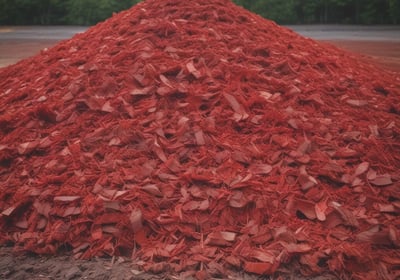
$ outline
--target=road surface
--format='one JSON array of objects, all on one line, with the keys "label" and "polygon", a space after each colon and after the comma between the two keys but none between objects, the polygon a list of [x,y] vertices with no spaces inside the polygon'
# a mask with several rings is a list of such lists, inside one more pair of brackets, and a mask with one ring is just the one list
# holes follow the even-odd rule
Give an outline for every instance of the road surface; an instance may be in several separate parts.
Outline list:
[{"label": "road surface", "polygon": [[[369,41],[395,41],[400,43],[400,26],[369,26],[347,25],[290,25],[285,27],[287,27],[304,36],[318,40],[346,40]],[[74,34],[87,31],[87,27],[75,26],[24,26],[22,27],[0,27],[0,42],[16,40],[41,40],[56,41],[71,38]]]},{"label": "road surface", "polygon": [[289,28],[302,35],[306,37],[312,38],[316,40],[331,41],[341,40],[360,41],[371,41],[375,42],[386,41],[396,42],[400,44],[400,26],[370,26],[348,25],[299,25],[295,26],[286,26]]}]

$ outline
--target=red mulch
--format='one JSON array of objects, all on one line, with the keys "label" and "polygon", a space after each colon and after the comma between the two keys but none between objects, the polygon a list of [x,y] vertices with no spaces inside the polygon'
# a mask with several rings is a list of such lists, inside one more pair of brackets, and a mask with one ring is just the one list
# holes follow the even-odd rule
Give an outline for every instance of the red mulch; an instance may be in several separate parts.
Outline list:
[{"label": "red mulch", "polygon": [[232,268],[258,274],[273,274],[289,263],[300,263],[302,275],[317,275],[330,271],[343,278],[364,279],[393,279],[400,276],[399,229],[400,187],[399,94],[400,83],[397,76],[333,47],[307,39],[234,5],[227,0],[173,1],[148,0],[36,56],[0,70],[0,241],[24,250],[42,254],[53,254],[68,247],[79,258],[107,255],[131,256],[138,259],[145,270],[153,272],[170,271],[188,271],[200,279],[227,275]]}]

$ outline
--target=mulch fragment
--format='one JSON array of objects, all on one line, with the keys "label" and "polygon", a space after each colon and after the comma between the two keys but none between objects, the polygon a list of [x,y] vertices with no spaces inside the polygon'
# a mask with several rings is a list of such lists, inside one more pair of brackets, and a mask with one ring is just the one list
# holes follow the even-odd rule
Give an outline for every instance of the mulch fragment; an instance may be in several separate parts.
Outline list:
[{"label": "mulch fragment", "polygon": [[53,254],[68,247],[78,259],[99,256],[132,256],[148,272],[182,271],[199,279],[227,275],[235,269],[257,274],[272,275],[291,263],[301,264],[301,273],[306,276],[329,272],[354,279],[395,279],[400,276],[400,127],[400,79],[395,74],[381,69],[332,46],[308,39],[249,12],[226,0],[177,1],[169,0],[147,0],[35,56],[0,70],[0,244],[14,244],[15,248],[42,254]]}]

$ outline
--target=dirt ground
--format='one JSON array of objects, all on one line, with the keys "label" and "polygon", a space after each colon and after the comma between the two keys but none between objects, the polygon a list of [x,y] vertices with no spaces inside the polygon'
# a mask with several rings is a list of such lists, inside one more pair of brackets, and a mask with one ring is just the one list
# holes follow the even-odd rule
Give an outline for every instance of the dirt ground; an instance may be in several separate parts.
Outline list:
[{"label": "dirt ground", "polygon": [[42,50],[47,47],[48,48],[56,44],[56,41],[46,40],[34,41],[28,40],[30,41],[18,40],[0,41],[0,68],[13,64],[17,62],[22,59],[38,54]]},{"label": "dirt ground", "polygon": [[0,279],[16,279],[20,280],[29,279],[36,280],[65,279],[116,279],[164,279],[159,275],[151,275],[151,278],[147,275],[141,272],[131,263],[122,258],[114,259],[95,259],[90,261],[76,260],[67,255],[61,256],[38,256],[31,254],[14,252],[11,248],[0,247]]},{"label": "dirt ground", "polygon": [[361,56],[361,58],[373,63],[377,64],[382,67],[389,70],[400,73],[400,42],[384,41],[360,41],[338,40],[333,41],[326,41],[326,42]]},{"label": "dirt ground", "polygon": [[[38,256],[30,254],[14,252],[12,248],[6,247],[0,247],[0,279],[30,279],[34,280],[45,279],[123,279],[193,279],[192,276],[184,273],[179,275],[156,275],[145,273],[139,269],[137,265],[130,260],[122,258],[112,258],[106,259],[100,258],[89,261],[77,260],[67,255],[55,256]],[[358,54],[361,58],[377,64],[385,69],[400,73],[400,43],[387,41],[359,41],[337,40],[333,41],[323,41]],[[0,41],[0,67],[4,67],[11,64],[15,63],[21,59],[34,55],[44,48],[54,46],[58,41],[46,40],[30,40],[26,41],[22,40],[9,40],[7,41]],[[296,279],[333,280],[339,278],[332,275],[328,275],[311,278],[300,277],[295,268],[291,268],[279,276],[271,276],[260,277],[253,275],[234,273],[228,279],[245,279],[249,280],[256,279]]]},{"label": "dirt ground", "polygon": [[[39,256],[27,253],[19,253],[8,247],[0,247],[0,279],[31,280],[54,280],[59,279],[74,280],[78,279],[109,280],[187,280],[196,279],[192,272],[185,272],[178,274],[164,273],[166,274],[152,274],[141,271],[138,265],[131,260],[124,258],[98,258],[88,261],[75,259],[68,255],[52,256]],[[298,268],[283,268],[282,271],[273,276],[260,276],[241,273],[243,272],[229,272],[228,278],[206,278],[209,279],[253,280],[334,280],[343,279],[332,275],[323,275],[315,277],[304,277],[299,275]]]}]

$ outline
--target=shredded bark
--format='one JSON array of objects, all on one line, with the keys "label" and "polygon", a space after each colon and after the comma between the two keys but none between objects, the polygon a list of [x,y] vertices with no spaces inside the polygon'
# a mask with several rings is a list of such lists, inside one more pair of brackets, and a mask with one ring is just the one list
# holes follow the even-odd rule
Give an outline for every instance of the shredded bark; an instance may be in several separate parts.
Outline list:
[{"label": "shredded bark", "polygon": [[35,56],[0,70],[0,243],[41,254],[53,254],[68,247],[78,259],[98,256],[130,256],[149,272],[184,271],[201,279],[213,276],[223,276],[236,269],[258,274],[272,275],[288,264],[300,264],[303,276],[331,273],[354,279],[394,279],[400,276],[400,222],[398,218],[400,205],[400,129],[400,82],[398,77],[332,46],[313,41],[247,11],[226,0],[147,0]]}]

